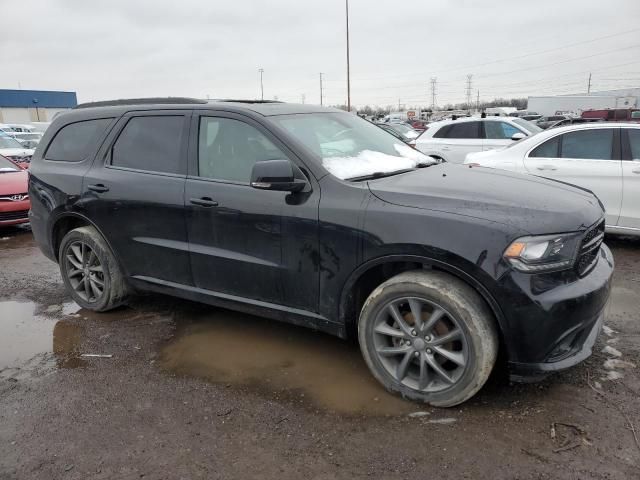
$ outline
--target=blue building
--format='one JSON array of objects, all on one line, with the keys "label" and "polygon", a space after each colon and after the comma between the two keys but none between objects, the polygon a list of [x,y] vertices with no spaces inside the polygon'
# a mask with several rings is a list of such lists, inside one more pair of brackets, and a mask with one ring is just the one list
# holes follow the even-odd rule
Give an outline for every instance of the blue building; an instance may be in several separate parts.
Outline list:
[{"label": "blue building", "polygon": [[0,123],[19,123],[42,122],[50,122],[57,113],[65,111],[74,107],[77,105],[77,97],[75,92],[55,91],[24,90],[0,89]]}]

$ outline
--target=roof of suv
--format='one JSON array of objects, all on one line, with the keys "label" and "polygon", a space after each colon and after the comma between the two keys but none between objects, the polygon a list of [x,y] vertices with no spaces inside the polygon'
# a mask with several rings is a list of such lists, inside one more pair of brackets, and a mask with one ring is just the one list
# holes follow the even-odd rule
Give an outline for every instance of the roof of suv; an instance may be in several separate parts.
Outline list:
[{"label": "roof of suv", "polygon": [[74,110],[64,115],[73,115],[77,112],[79,116],[85,117],[97,114],[120,115],[126,112],[140,110],[206,109],[232,111],[230,112],[250,111],[264,116],[285,115],[289,114],[323,112],[342,112],[341,110],[315,105],[288,103],[273,101],[225,99],[219,100],[206,100],[177,97],[157,98],[127,99],[109,101],[85,103],[77,106]]}]

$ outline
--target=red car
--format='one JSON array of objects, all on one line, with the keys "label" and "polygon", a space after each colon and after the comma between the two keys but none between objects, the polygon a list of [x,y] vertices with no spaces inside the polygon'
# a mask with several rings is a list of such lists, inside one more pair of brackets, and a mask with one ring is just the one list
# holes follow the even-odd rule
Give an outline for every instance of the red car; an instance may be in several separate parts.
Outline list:
[{"label": "red car", "polygon": [[15,164],[6,158],[0,155],[0,227],[28,222],[29,220],[28,215],[30,207],[30,202],[28,194],[28,172],[20,168]]}]

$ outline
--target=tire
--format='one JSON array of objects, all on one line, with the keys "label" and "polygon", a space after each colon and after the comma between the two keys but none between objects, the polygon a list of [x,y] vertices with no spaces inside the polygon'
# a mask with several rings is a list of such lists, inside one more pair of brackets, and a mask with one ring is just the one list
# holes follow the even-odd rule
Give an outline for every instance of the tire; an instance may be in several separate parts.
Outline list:
[{"label": "tire", "polygon": [[479,294],[464,282],[446,273],[419,270],[402,273],[386,281],[373,291],[363,306],[358,325],[359,344],[364,358],[372,374],[388,391],[399,394],[406,398],[439,407],[451,407],[464,402],[477,393],[487,380],[494,366],[498,351],[498,338],[493,315]]},{"label": "tire", "polygon": [[[58,260],[63,281],[65,286],[75,302],[83,308],[93,311],[102,312],[113,309],[123,304],[127,297],[127,284],[114,256],[103,237],[91,225],[70,230],[63,238],[60,246]],[[88,285],[83,279],[88,278]]]}]

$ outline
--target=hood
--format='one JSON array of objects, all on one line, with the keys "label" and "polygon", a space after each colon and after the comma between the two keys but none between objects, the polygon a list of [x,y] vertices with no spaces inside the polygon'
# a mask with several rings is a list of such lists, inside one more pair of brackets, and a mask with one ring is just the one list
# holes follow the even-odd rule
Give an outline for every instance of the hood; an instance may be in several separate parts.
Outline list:
[{"label": "hood", "polygon": [[19,156],[17,157],[32,156],[34,152],[34,149],[13,148],[0,148],[0,155],[7,157],[12,157]]},{"label": "hood", "polygon": [[604,214],[603,206],[594,194],[587,190],[560,182],[540,177],[493,169],[444,163],[406,173],[370,181],[369,186],[372,193],[383,201],[404,206],[468,216],[511,226],[530,234],[556,233],[582,230],[596,223]]},{"label": "hood", "polygon": [[507,147],[502,147],[500,148],[477,152],[468,153],[465,158],[464,163],[469,163],[478,162],[495,158],[496,153],[504,151]]},{"label": "hood", "polygon": [[14,194],[26,193],[28,190],[28,172],[24,170],[22,170],[15,172],[10,172],[0,173],[0,196],[4,196]]}]

